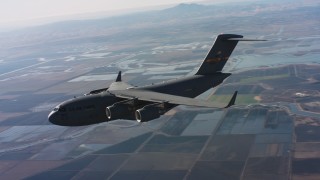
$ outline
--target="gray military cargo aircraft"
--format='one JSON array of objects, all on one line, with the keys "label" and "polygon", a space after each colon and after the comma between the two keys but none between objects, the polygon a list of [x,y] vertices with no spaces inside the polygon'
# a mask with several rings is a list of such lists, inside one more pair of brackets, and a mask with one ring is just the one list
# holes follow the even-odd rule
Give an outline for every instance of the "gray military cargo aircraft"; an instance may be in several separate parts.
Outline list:
[{"label": "gray military cargo aircraft", "polygon": [[241,35],[229,34],[221,34],[216,37],[213,46],[197,71],[193,76],[183,77],[178,79],[160,83],[141,87],[136,87],[121,81],[121,70],[115,81],[107,88],[99,89],[92,91],[84,96],[71,99],[64,102],[55,107],[48,117],[49,121],[54,124],[64,126],[78,126],[94,124],[119,119],[136,120],[139,122],[146,122],[158,118],[171,109],[178,105],[183,105],[222,109],[234,105],[237,94],[236,90],[228,104],[222,104],[195,99],[195,97],[216,86],[222,83],[232,73],[223,73],[222,70],[234,49],[239,41],[257,41],[259,40],[245,39]]}]

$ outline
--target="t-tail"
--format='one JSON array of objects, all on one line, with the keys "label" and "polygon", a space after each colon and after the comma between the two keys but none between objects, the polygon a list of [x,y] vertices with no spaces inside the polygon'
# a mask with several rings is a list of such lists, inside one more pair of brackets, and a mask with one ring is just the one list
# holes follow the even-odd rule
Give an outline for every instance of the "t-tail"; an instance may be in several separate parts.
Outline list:
[{"label": "t-tail", "polygon": [[265,40],[251,39],[243,39],[243,35],[229,34],[221,34],[216,37],[216,38],[212,48],[211,49],[203,62],[197,72],[196,75],[207,75],[216,73],[221,72],[223,68],[228,60],[231,54],[239,41],[263,41]]}]

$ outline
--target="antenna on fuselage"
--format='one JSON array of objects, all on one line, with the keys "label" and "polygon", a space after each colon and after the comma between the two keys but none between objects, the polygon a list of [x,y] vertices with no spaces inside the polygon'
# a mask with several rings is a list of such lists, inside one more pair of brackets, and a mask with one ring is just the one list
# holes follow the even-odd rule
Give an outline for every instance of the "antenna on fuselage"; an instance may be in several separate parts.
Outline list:
[{"label": "antenna on fuselage", "polygon": [[118,75],[115,82],[121,82],[122,81],[121,78],[121,71],[119,71]]}]

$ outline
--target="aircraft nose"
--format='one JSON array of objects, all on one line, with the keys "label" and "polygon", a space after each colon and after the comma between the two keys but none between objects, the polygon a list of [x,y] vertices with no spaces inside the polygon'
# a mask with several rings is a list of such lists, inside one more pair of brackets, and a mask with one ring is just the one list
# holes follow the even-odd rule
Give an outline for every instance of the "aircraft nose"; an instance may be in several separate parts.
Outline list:
[{"label": "aircraft nose", "polygon": [[61,118],[57,112],[52,111],[48,116],[49,123],[50,121],[52,124],[59,125],[61,124]]}]

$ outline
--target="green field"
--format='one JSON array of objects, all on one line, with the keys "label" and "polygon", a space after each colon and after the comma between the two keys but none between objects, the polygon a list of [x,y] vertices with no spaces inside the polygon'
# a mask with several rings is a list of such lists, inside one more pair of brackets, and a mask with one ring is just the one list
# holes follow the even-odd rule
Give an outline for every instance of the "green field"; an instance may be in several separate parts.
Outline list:
[{"label": "green field", "polygon": [[241,83],[250,83],[259,82],[265,80],[270,80],[275,79],[286,78],[290,76],[287,72],[286,74],[280,74],[268,76],[253,77],[241,79],[240,82]]},{"label": "green field", "polygon": [[[241,95],[242,94],[238,95],[236,100],[236,104],[248,104],[257,103],[260,101],[255,100],[254,97],[258,95],[256,94],[249,94]],[[228,95],[214,95],[209,98],[209,101],[220,102],[218,103],[223,103],[227,104],[230,100],[232,96],[232,94]]]}]

